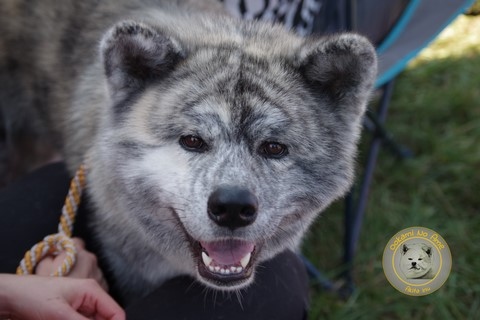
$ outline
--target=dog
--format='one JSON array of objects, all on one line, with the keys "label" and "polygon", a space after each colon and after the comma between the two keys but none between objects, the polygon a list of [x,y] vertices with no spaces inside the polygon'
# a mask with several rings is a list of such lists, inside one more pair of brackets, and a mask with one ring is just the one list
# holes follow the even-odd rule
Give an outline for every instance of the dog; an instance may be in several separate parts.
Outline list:
[{"label": "dog", "polygon": [[413,244],[404,244],[402,248],[402,256],[400,262],[400,267],[403,273],[407,279],[433,279],[435,275],[433,268],[432,259],[433,252],[432,251],[432,247],[424,243],[417,243]]},{"label": "dog", "polygon": [[33,3],[26,0],[8,0],[0,2],[0,81],[9,85],[0,89],[0,111],[15,125],[2,127],[13,138],[20,132],[28,132],[40,142],[54,145],[62,154],[72,174],[82,162],[87,166],[87,195],[93,205],[92,228],[125,299],[143,295],[170,278],[182,274],[191,275],[207,286],[219,290],[237,290],[254,282],[256,266],[286,249],[296,250],[307,229],[322,210],[348,190],[353,180],[356,149],[361,130],[362,118],[376,77],[376,57],[374,48],[365,37],[348,33],[325,37],[300,37],[275,24],[243,21],[228,16],[217,1],[91,0],[45,0]]}]

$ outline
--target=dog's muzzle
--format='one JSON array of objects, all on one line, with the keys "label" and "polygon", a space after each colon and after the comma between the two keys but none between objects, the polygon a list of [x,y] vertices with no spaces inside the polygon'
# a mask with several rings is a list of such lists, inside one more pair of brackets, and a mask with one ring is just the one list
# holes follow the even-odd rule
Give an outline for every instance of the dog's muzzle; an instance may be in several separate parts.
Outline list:
[{"label": "dog's muzzle", "polygon": [[[209,281],[213,281],[216,285],[228,287],[243,284],[252,274],[254,257],[258,251],[258,247],[255,243],[235,238],[223,239],[217,241],[205,242],[200,241],[197,248],[198,252],[198,268],[200,275]],[[248,190],[242,188],[227,186],[223,186],[216,189],[209,197],[207,207],[209,218],[222,228],[227,228],[233,231],[239,228],[246,227],[254,222],[257,216],[258,201],[255,195]]]}]

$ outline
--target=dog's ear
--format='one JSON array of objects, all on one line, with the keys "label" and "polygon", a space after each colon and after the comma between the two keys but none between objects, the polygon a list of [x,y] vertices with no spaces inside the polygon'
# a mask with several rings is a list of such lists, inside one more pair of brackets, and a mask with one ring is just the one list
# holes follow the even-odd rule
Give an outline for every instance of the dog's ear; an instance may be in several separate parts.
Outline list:
[{"label": "dog's ear", "polygon": [[354,112],[359,115],[363,114],[364,109],[374,83],[376,77],[377,63],[375,50],[371,43],[365,38],[359,35],[353,34],[343,34],[317,39],[309,39],[301,49],[298,54],[301,72],[313,92],[329,98],[335,106],[342,105],[342,108],[348,108],[350,112]]},{"label": "dog's ear", "polygon": [[432,254],[432,247],[425,244],[422,246],[422,250],[424,250],[427,254],[430,258]]},{"label": "dog's ear", "polygon": [[403,244],[402,251],[403,255],[404,254],[409,250],[409,247],[405,244]]},{"label": "dog's ear", "polygon": [[103,59],[104,68],[111,96],[115,103],[142,89],[150,82],[160,80],[168,75],[182,58],[184,57],[184,53],[178,42],[155,28],[146,24],[133,21],[125,21],[116,25],[111,29],[107,33],[102,40],[101,47],[101,52]]}]

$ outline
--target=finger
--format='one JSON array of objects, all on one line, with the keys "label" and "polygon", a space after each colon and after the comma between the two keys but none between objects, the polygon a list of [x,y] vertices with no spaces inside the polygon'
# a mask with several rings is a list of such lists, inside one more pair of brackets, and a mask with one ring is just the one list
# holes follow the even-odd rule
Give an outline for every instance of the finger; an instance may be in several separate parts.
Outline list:
[{"label": "finger", "polygon": [[56,272],[63,263],[67,257],[67,253],[65,251],[61,251],[55,256],[47,256],[43,258],[37,267],[40,267],[42,274],[37,274],[40,275],[49,276]]},{"label": "finger", "polygon": [[97,282],[93,281],[89,281],[84,283],[85,289],[84,297],[81,300],[81,305],[78,306],[77,310],[82,314],[89,317],[94,316],[95,319],[100,319],[121,320],[125,319],[125,313],[121,308],[106,292],[102,290]]},{"label": "finger", "polygon": [[105,292],[109,292],[109,287],[107,282],[100,269],[97,270],[99,270],[99,274],[97,278],[97,281]]},{"label": "finger", "polygon": [[[62,251],[58,255],[54,256],[47,256],[42,259],[38,264],[35,270],[35,274],[44,276],[48,276],[57,270],[59,266],[61,266],[64,261],[66,257],[66,252]],[[80,238],[72,238],[78,253],[85,252],[85,245],[84,241]],[[77,272],[77,277],[88,277],[88,272],[89,272],[88,268],[80,268],[80,272]]]},{"label": "finger", "polygon": [[92,278],[96,279],[96,270],[100,268],[98,268],[97,260],[96,256],[89,252],[81,249],[77,251],[77,257],[76,262],[70,274],[71,277],[80,278]]},{"label": "finger", "polygon": [[74,240],[73,241],[77,249],[85,249],[85,242],[80,238],[76,237],[72,239]]},{"label": "finger", "polygon": [[103,279],[102,277],[100,284],[100,285],[105,292],[109,292],[109,287],[107,282],[104,277]]},{"label": "finger", "polygon": [[[43,258],[37,266],[36,273],[38,275],[49,276],[56,271],[63,264],[67,257],[67,253],[65,251],[61,251],[58,255],[54,256],[47,256]],[[79,251],[77,254],[77,261],[72,267],[70,271],[67,275],[67,277],[78,278],[88,278],[92,277],[93,271],[93,262],[88,260],[90,258],[83,256]]]},{"label": "finger", "polygon": [[94,278],[107,293],[109,289],[108,286],[108,285],[104,277],[102,270],[98,267],[97,266],[94,272]]},{"label": "finger", "polygon": [[104,276],[102,270],[96,264],[91,266],[90,278],[91,278],[97,281],[101,286],[104,290],[108,292],[108,286],[106,286],[106,281],[104,280]]},{"label": "finger", "polygon": [[34,272],[36,275],[45,276],[50,276],[50,275],[54,270],[54,259],[56,259],[52,256],[45,256],[37,265]]},{"label": "finger", "polygon": [[108,292],[109,288],[102,271],[97,264],[97,260],[96,256],[89,252],[85,250],[78,253],[76,266],[72,270],[69,276],[75,278],[88,278],[96,280],[103,290]]},{"label": "finger", "polygon": [[53,318],[49,318],[52,320],[62,320],[66,319],[73,320],[89,320],[88,316],[84,315],[83,315],[69,305],[67,304],[63,305],[63,304],[59,306],[56,306],[56,317],[57,315],[60,317],[56,318],[54,315]]}]

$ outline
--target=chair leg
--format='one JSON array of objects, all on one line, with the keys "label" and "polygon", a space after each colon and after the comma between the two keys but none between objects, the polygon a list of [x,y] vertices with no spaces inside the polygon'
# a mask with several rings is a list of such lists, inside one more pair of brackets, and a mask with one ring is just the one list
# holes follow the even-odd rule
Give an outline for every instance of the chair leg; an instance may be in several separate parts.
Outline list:
[{"label": "chair leg", "polygon": [[316,284],[320,285],[324,290],[329,291],[334,291],[335,287],[334,283],[329,279],[312,264],[307,258],[302,255],[300,255],[300,257],[304,264],[307,270],[307,272],[310,278],[314,280]]}]

